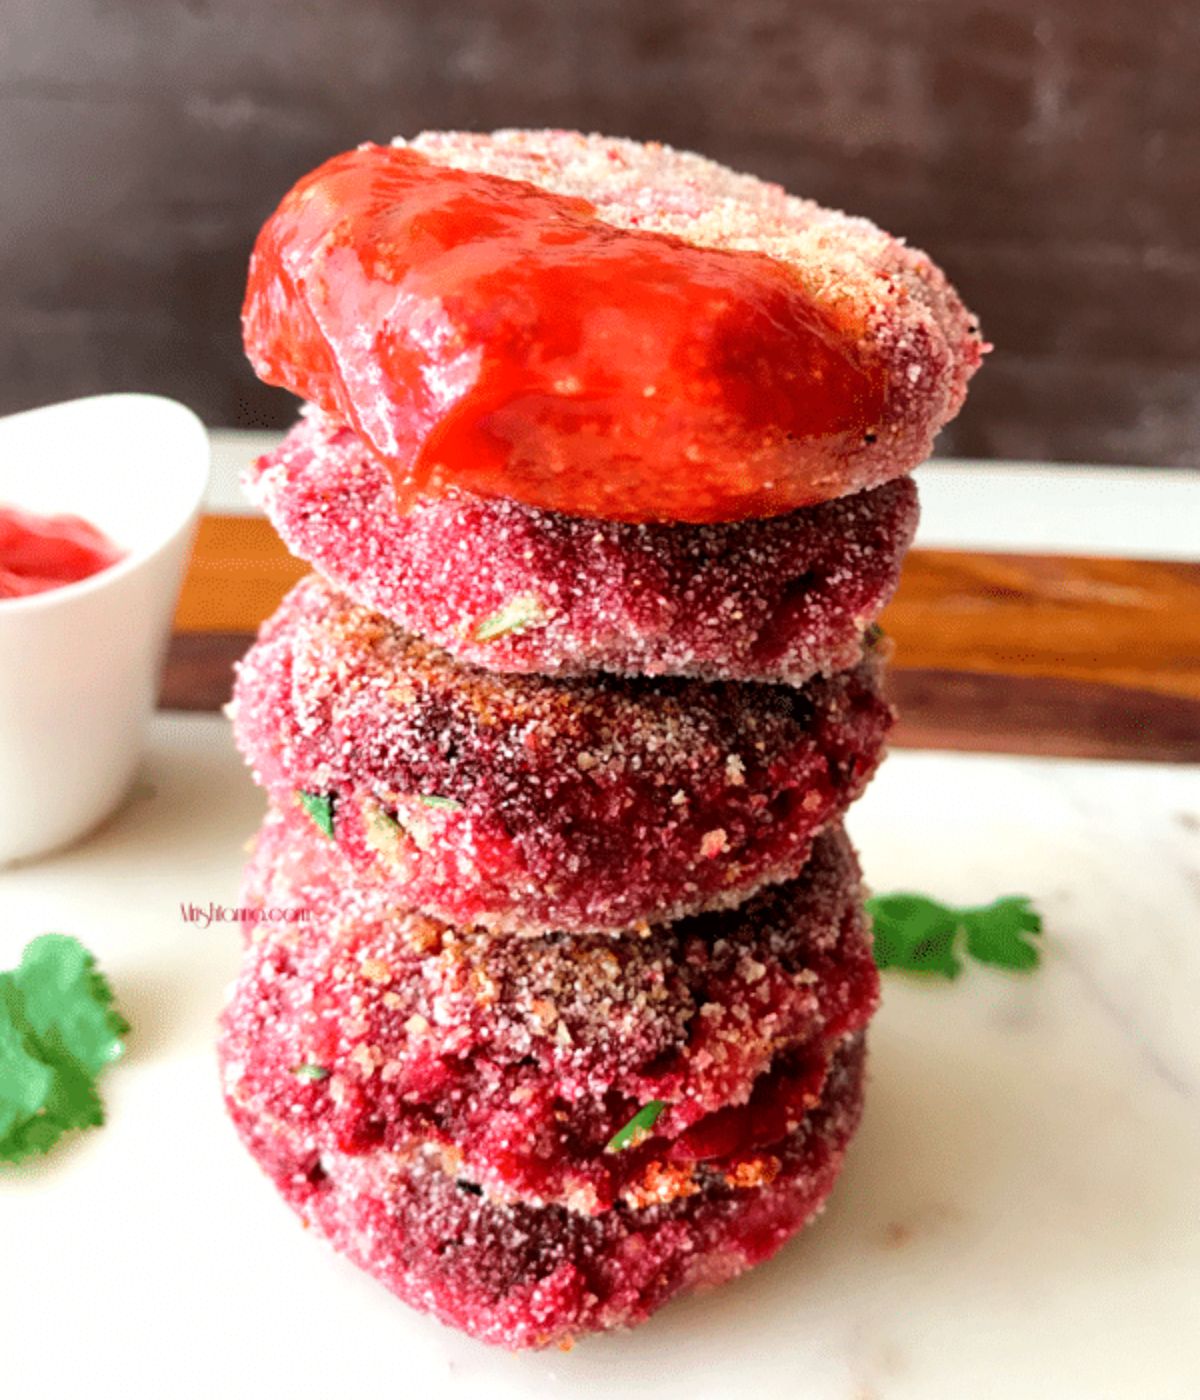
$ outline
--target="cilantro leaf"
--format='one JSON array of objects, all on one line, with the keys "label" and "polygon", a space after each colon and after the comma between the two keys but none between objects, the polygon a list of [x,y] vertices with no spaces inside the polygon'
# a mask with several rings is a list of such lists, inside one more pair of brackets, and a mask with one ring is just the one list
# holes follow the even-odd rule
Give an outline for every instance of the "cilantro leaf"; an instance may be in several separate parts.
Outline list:
[{"label": "cilantro leaf", "polygon": [[605,1147],[605,1153],[616,1153],[638,1145],[649,1135],[654,1125],[666,1106],[664,1101],[652,1100],[645,1105],[621,1128],[615,1133]]},{"label": "cilantro leaf", "polygon": [[330,1076],[330,1071],[325,1067],[315,1063],[308,1062],[299,1064],[292,1067],[291,1072],[296,1078],[309,1082],[318,1082]]},{"label": "cilantro leaf", "polygon": [[905,892],[873,897],[865,903],[874,925],[876,964],[882,969],[892,967],[955,979],[963,968],[962,952],[979,962],[1019,971],[1030,971],[1040,963],[1040,949],[1029,937],[1041,933],[1043,921],[1026,896],[1001,897],[988,905],[957,908],[918,894]]},{"label": "cilantro leaf", "polygon": [[102,1124],[104,1112],[93,1082],[102,1069],[121,1055],[128,1024],[113,1006],[110,985],[95,969],[94,957],[75,938],[51,933],[33,940],[25,949],[18,968],[0,975],[0,1161],[17,1162],[50,1149],[65,1131]]},{"label": "cilantro leaf", "polygon": [[17,1023],[9,1013],[5,986],[0,982],[0,1143],[5,1142],[14,1130],[37,1114],[49,1097],[54,1081],[54,1071],[28,1051]]},{"label": "cilantro leaf", "polygon": [[299,802],[318,828],[325,836],[332,838],[334,834],[334,796],[330,794],[321,794],[300,790],[297,794]]},{"label": "cilantro leaf", "polygon": [[895,966],[909,970],[936,973],[951,979],[960,974],[962,963],[953,948],[960,925],[955,911],[920,895],[900,893],[868,900],[867,907],[873,919],[875,939],[875,959],[880,968]]},{"label": "cilantro leaf", "polygon": [[549,614],[541,599],[534,594],[527,593],[514,596],[500,608],[477,625],[474,632],[474,640],[481,643],[495,640],[505,635],[531,627],[544,625],[549,619]]},{"label": "cilantro leaf", "polygon": [[463,803],[457,799],[435,794],[420,794],[417,799],[422,805],[436,810],[459,811],[463,809]]},{"label": "cilantro leaf", "polygon": [[991,905],[959,911],[966,934],[967,951],[979,962],[1023,971],[1033,969],[1040,960],[1040,948],[1030,941],[1030,936],[1042,933],[1043,920],[1026,896],[1009,896],[997,899]]}]

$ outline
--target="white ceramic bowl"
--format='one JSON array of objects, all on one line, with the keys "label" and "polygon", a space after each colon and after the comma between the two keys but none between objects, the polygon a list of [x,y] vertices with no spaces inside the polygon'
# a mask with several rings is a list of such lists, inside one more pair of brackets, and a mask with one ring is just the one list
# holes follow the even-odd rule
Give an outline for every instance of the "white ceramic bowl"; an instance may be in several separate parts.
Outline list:
[{"label": "white ceramic bowl", "polygon": [[78,400],[0,419],[0,503],[43,514],[75,513],[97,526],[127,554],[118,564],[80,582],[24,598],[0,600],[0,864],[31,857],[72,842],[107,816],[125,793],[140,757],[145,724],[153,708],[175,601],[208,474],[209,446],[204,426],[186,407],[164,398],[121,393]]}]

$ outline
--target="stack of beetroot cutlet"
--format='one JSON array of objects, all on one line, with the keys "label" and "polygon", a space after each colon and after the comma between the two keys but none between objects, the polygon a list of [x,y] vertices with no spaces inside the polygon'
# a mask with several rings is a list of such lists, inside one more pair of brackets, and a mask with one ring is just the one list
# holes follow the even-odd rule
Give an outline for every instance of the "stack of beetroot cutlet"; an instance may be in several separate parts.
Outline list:
[{"label": "stack of beetroot cutlet", "polygon": [[246,904],[308,908],[308,923],[255,923],[220,1046],[229,1108],[247,1145],[296,1211],[405,1300],[489,1342],[532,1347],[642,1320],[682,1289],[719,1282],[768,1257],[818,1210],[831,1188],[861,1108],[865,1029],[878,997],[857,865],[839,822],[878,764],[892,716],[880,688],[882,650],[874,620],[892,592],[918,513],[909,473],[959,406],[983,350],[976,325],[932,263],[872,227],[670,148],[558,132],[432,135],[340,155],[297,184],[262,230],[244,313],[247,348],[259,374],[311,401],[299,426],[252,470],[249,486],[291,548],[318,569],[287,596],[240,667],[233,709],[238,742],[272,803],[246,876]]}]

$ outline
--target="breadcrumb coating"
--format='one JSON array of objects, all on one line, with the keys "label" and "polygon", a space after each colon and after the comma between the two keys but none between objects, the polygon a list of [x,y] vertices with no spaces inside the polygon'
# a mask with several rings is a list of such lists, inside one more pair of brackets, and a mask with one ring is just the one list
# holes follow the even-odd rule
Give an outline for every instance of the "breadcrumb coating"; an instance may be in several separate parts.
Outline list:
[{"label": "breadcrumb coating", "polygon": [[[256,922],[237,991],[225,1015],[224,1050],[228,1093],[258,1116],[308,1120],[321,1142],[351,1149],[433,1147],[453,1158],[458,1173],[498,1199],[556,1202],[588,1214],[691,1190],[697,1170],[744,1174],[759,1152],[789,1131],[821,1084],[830,1047],[864,1027],[876,1006],[878,981],[862,909],[859,872],[850,845],[839,831],[821,836],[800,879],[767,891],[735,911],[697,916],[633,939],[603,935],[497,939],[478,929],[461,930],[393,906],[384,886],[363,879],[300,811],[272,812],[258,838],[241,903],[246,908],[304,908],[304,924]],[[618,1152],[609,1150],[614,1136],[645,1104],[662,1104],[648,1137]],[[319,1066],[319,1079],[295,1075],[297,1065]]]},{"label": "breadcrumb coating", "polygon": [[863,788],[880,760],[892,713],[880,691],[880,657],[868,651],[856,668],[798,689],[676,679],[560,679],[496,675],[461,664],[343,597],[314,575],[291,591],[238,668],[232,711],[237,742],[259,781],[283,807],[301,791],[329,796],[334,837],[356,865],[389,875],[396,902],[453,923],[513,932],[628,930],[742,902],[760,888],[799,874],[815,837]]},{"label": "breadcrumb coating", "polygon": [[856,664],[864,633],[892,596],[917,520],[916,488],[909,478],[773,519],[707,526],[635,525],[578,518],[460,492],[418,502],[407,514],[398,511],[388,472],[346,426],[311,407],[283,443],[248,470],[244,484],[289,546],[346,594],[464,661],[493,671],[568,675],[599,671],[799,684]]},{"label": "breadcrumb coating", "polygon": [[848,1040],[832,1062],[821,1097],[794,1132],[735,1174],[715,1174],[695,1191],[635,1210],[620,1208],[589,1217],[561,1206],[496,1201],[457,1179],[440,1152],[318,1149],[306,1122],[261,1116],[231,1099],[230,1114],[247,1147],[303,1221],[407,1303],[488,1343],[514,1350],[569,1345],[584,1334],[637,1325],[682,1292],[716,1285],[767,1259],[819,1212],[835,1181],[861,1112],[864,1051],[861,1035]]}]

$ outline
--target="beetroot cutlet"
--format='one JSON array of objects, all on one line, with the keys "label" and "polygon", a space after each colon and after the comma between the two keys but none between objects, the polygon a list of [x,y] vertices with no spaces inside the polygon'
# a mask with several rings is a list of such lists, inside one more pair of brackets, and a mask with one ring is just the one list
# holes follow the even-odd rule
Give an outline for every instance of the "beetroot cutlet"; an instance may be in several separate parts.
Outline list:
[{"label": "beetroot cutlet", "polygon": [[[255,1115],[307,1123],[315,1141],[349,1150],[440,1148],[463,1176],[495,1196],[554,1201],[586,1213],[690,1191],[696,1170],[736,1169],[739,1160],[778,1139],[820,1083],[831,1046],[864,1027],[876,1005],[878,981],[862,910],[859,870],[842,832],[823,834],[801,878],[757,896],[739,910],[696,916],[636,939],[593,935],[498,939],[395,910],[384,889],[355,876],[332,843],[299,812],[273,812],[259,836],[241,902],[249,908],[304,907],[312,917],[302,925],[259,924],[225,1020],[223,1050],[229,1093]],[[647,1140],[618,1152],[606,1150],[614,1136],[650,1102],[662,1104]],[[294,1073],[299,1065],[315,1066],[316,1079]]]},{"label": "beetroot cutlet", "polygon": [[382,1146],[362,1153],[317,1148],[305,1124],[259,1115],[231,1101],[230,1112],[245,1144],[303,1220],[321,1230],[332,1244],[408,1303],[484,1341],[515,1349],[567,1344],[584,1333],[636,1325],[684,1290],[716,1285],[767,1259],[820,1210],[833,1185],[861,1112],[864,1049],[861,1036],[850,1039],[834,1057],[821,1098],[791,1135],[758,1156],[756,1165],[731,1178],[717,1172],[694,1194],[640,1210],[617,1208],[595,1217],[558,1207],[494,1201],[449,1175],[440,1155],[396,1153]]},{"label": "beetroot cutlet", "polygon": [[959,406],[986,349],[974,320],[931,260],[871,226],[668,147],[561,132],[434,133],[337,155],[290,190],[256,242],[243,316],[246,350],[260,376],[311,401],[304,422],[248,478],[287,541],[324,571],[290,592],[239,668],[233,711],[238,743],[272,801],[246,880],[251,907],[307,906],[309,923],[253,926],[220,1041],[224,1091],[237,1131],[296,1212],[403,1299],[484,1340],[521,1349],[641,1321],[683,1289],[719,1282],[768,1257],[824,1204],[861,1111],[866,1030],[879,993],[855,859],[838,823],[879,762],[893,716],[880,688],[886,645],[870,624],[889,596],[917,514],[909,473]]},{"label": "beetroot cutlet", "polygon": [[290,592],[239,667],[233,706],[235,736],[258,778],[281,806],[308,792],[328,801],[335,838],[358,866],[390,873],[395,903],[456,923],[512,931],[613,931],[739,903],[765,885],[797,875],[819,830],[843,812],[877,767],[892,714],[880,691],[880,658],[869,651],[856,668],[799,689],[675,679],[560,679],[495,675],[462,665],[339,595],[314,575]]},{"label": "beetroot cutlet", "polygon": [[856,664],[863,632],[891,598],[917,519],[916,487],[907,479],[778,518],[712,526],[632,525],[583,519],[457,492],[398,511],[388,472],[347,427],[311,409],[285,440],[248,472],[244,483],[290,547],[348,595],[469,663],[499,672],[665,674],[797,684]]},{"label": "beetroot cutlet", "polygon": [[781,188],[661,145],[555,131],[509,131],[492,134],[430,133],[392,147],[368,145],[335,157],[297,183],[265,225],[254,250],[243,318],[246,349],[259,375],[345,419],[390,468],[404,502],[455,487],[568,514],[619,520],[703,523],[773,515],[864,489],[908,472],[929,454],[934,433],[957,412],[983,351],[977,325],[932,261],[868,223],[787,195]]}]

